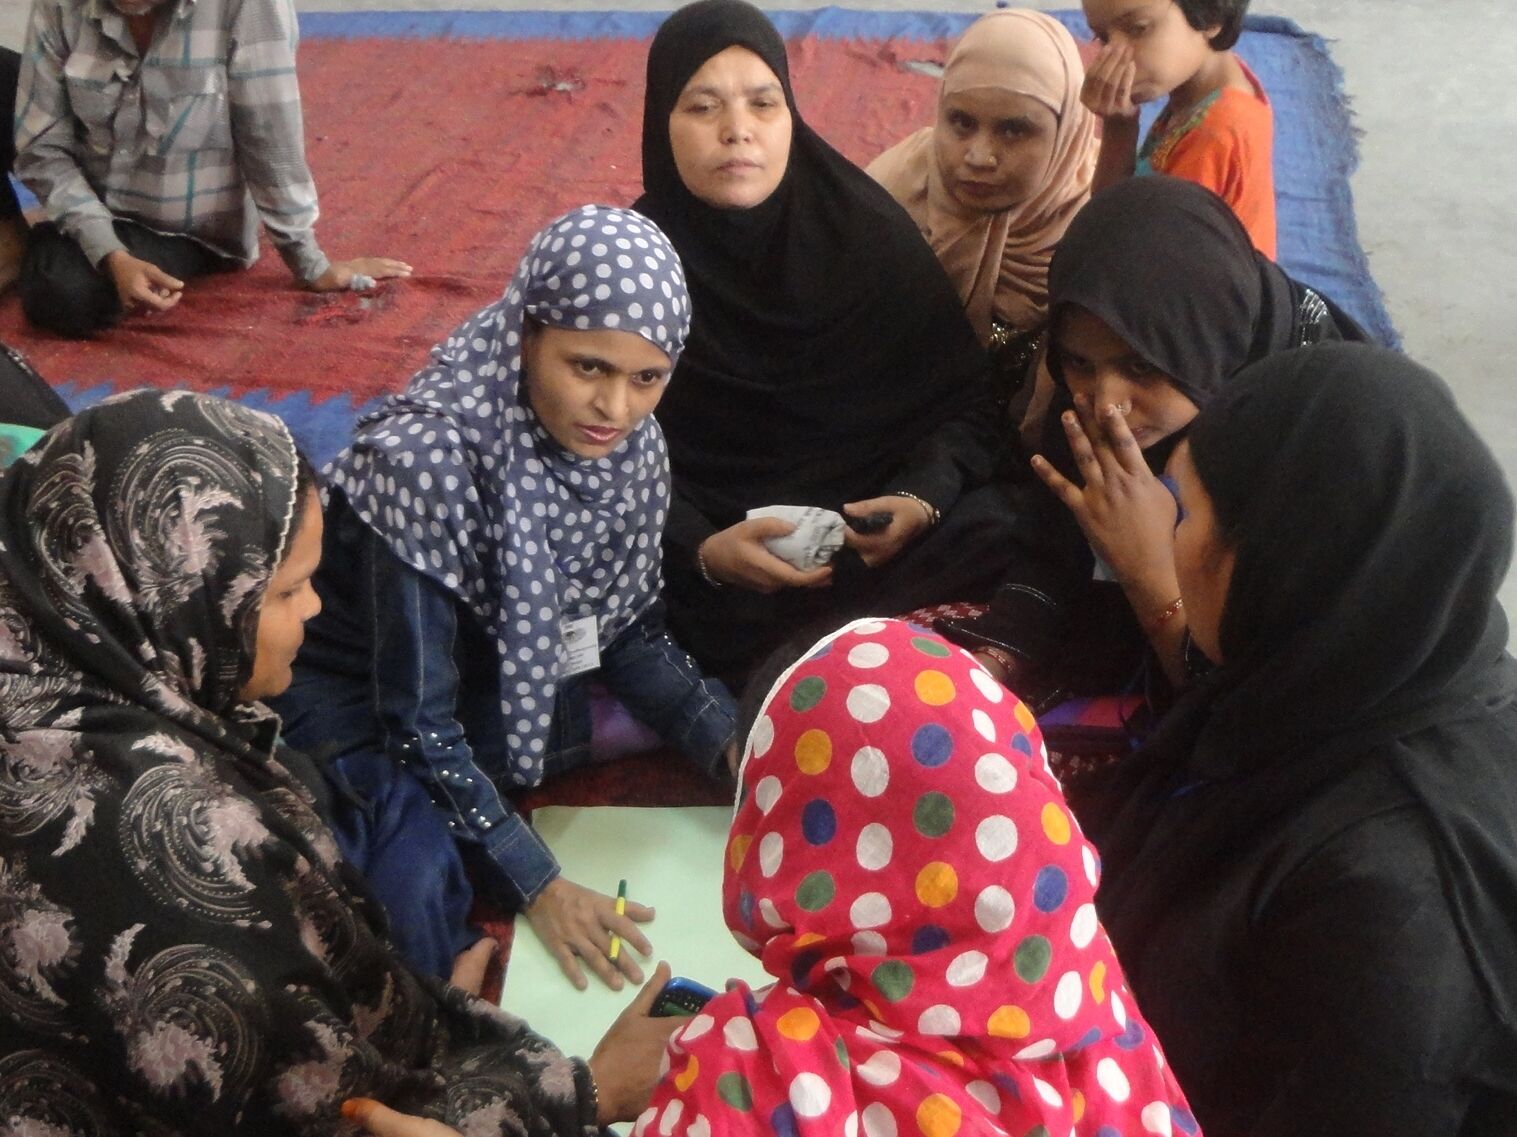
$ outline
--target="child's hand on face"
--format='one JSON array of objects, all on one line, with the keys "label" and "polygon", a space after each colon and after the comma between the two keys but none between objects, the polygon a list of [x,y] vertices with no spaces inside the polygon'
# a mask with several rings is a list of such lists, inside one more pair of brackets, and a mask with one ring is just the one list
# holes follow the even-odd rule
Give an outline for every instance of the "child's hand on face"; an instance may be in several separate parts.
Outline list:
[{"label": "child's hand on face", "polygon": [[1082,87],[1081,98],[1085,106],[1094,114],[1104,119],[1134,120],[1139,114],[1139,107],[1132,99],[1131,95],[1136,76],[1136,66],[1131,47],[1124,43],[1104,45],[1088,70]]}]

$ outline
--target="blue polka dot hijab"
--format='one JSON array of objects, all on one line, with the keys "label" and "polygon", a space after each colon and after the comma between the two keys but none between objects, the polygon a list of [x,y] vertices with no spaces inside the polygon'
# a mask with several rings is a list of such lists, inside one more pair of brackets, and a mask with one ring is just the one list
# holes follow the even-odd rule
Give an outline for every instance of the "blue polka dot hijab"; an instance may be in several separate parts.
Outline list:
[{"label": "blue polka dot hijab", "polygon": [[690,308],[683,270],[675,252],[657,225],[632,210],[590,205],[575,210],[550,223],[534,238],[503,298],[466,321],[441,345],[407,387],[357,423],[353,444],[332,463],[330,482],[403,562],[446,587],[472,610],[499,645],[502,710],[516,783],[526,786],[540,781],[560,677],[565,663],[560,620],[594,614],[602,648],[639,618],[657,598],[661,579],[660,545],[670,499],[670,474],[663,435],[649,416],[610,455],[592,460],[576,456],[556,443],[531,409],[522,380],[524,320],[569,330],[621,330],[635,333],[677,361],[689,330]]}]

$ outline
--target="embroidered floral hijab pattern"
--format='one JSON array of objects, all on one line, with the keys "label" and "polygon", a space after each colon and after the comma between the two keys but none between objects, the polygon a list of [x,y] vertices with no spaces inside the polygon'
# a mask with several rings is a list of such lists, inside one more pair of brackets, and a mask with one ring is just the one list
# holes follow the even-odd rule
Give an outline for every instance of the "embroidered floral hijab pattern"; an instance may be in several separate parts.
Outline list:
[{"label": "embroidered floral hijab pattern", "polygon": [[284,760],[269,711],[238,699],[251,670],[262,597],[293,536],[300,484],[295,447],[279,420],[213,398],[183,392],[137,392],[102,404],[56,427],[0,480],[0,1038],[0,1119],[17,1132],[201,1134],[233,1132],[335,1133],[341,1099],[369,1091],[467,1129],[478,1113],[499,1121],[507,1102],[527,1095],[554,1133],[583,1132],[584,1073],[514,1021],[423,989],[386,946],[381,923]]}]

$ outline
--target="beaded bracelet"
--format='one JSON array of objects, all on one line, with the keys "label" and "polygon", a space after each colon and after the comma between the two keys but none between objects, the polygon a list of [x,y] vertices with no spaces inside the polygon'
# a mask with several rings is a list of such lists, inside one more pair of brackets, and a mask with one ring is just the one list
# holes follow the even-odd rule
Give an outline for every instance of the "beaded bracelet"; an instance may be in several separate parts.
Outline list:
[{"label": "beaded bracelet", "polygon": [[1183,609],[1183,598],[1177,596],[1169,605],[1144,625],[1143,629],[1145,633],[1151,635],[1157,631]]},{"label": "beaded bracelet", "polygon": [[913,501],[921,507],[926,515],[930,527],[937,525],[940,519],[940,513],[930,502],[912,493],[904,491],[893,491],[891,496],[898,496]]},{"label": "beaded bracelet", "polygon": [[696,563],[700,575],[706,584],[713,589],[723,588],[725,583],[712,576],[707,566],[704,554],[704,541],[697,549]]}]

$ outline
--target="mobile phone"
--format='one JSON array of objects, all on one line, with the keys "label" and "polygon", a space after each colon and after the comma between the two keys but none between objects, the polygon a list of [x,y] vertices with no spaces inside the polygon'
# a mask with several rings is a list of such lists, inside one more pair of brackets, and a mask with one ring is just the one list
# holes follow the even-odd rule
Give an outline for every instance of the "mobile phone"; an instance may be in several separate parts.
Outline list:
[{"label": "mobile phone", "polygon": [[878,533],[889,527],[893,519],[893,514],[889,511],[882,510],[860,517],[843,513],[844,523],[855,532],[866,535]]},{"label": "mobile phone", "polygon": [[676,976],[670,979],[657,995],[650,1013],[651,1017],[682,1017],[697,1014],[708,1001],[716,995],[715,991],[690,979]]}]

